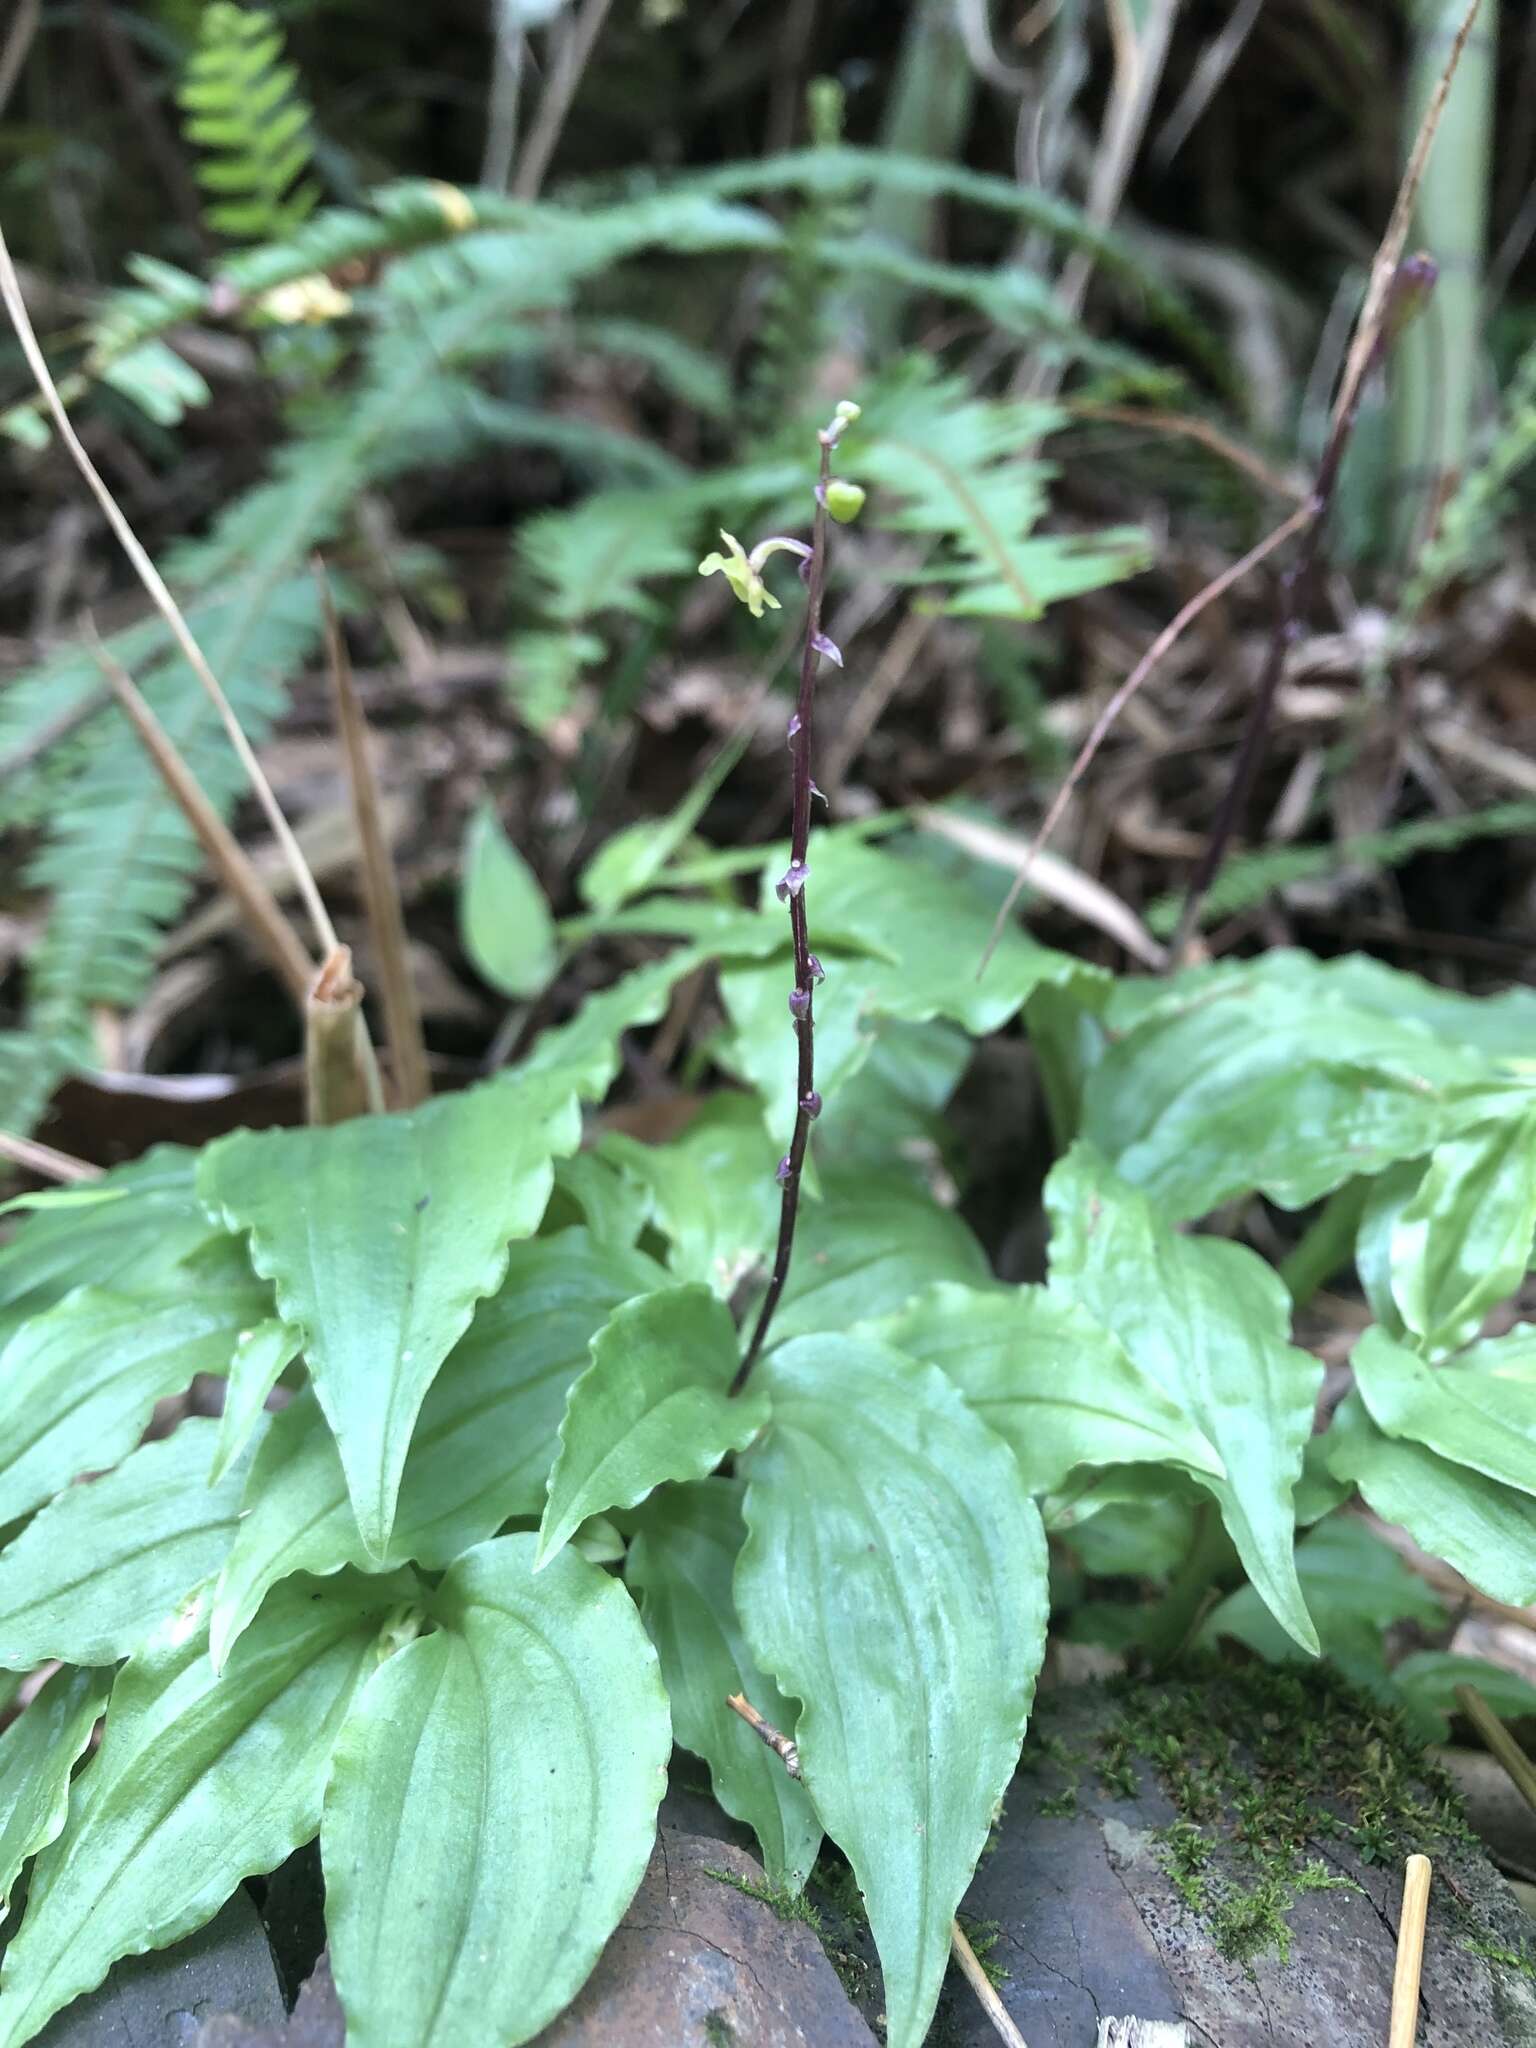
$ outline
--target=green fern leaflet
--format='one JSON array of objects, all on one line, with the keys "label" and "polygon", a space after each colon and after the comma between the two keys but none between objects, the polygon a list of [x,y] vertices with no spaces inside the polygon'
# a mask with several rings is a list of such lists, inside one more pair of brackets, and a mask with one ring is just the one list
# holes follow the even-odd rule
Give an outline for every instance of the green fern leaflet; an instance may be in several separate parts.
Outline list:
[{"label": "green fern leaflet", "polygon": [[295,68],[282,61],[282,30],[264,10],[243,8],[229,0],[213,0],[203,14],[198,44],[188,64],[177,95],[186,118],[186,136],[206,153],[197,168],[210,226],[232,239],[250,242],[293,233],[318,203],[319,187],[309,174],[313,152],[311,111],[298,91]]}]

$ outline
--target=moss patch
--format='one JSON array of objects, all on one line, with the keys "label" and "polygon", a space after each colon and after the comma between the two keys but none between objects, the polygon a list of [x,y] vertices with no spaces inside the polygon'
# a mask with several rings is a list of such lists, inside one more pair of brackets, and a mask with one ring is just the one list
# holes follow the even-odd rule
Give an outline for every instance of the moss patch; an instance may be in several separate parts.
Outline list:
[{"label": "moss patch", "polygon": [[820,1915],[807,1897],[767,1883],[759,1883],[723,1869],[710,1867],[705,1869],[704,1875],[765,1905],[782,1921],[803,1923],[819,1936],[822,1932]]},{"label": "moss patch", "polygon": [[1290,1953],[1289,1914],[1304,1892],[1354,1886],[1315,1854],[1318,1843],[1335,1839],[1363,1863],[1396,1863],[1409,1852],[1469,1838],[1454,1789],[1394,1711],[1360,1694],[1326,1666],[1302,1669],[1256,1665],[1235,1669],[1214,1664],[1156,1684],[1118,1682],[1109,1688],[1118,1710],[1100,1745],[1099,1781],[1114,1792],[1133,1782],[1137,1763],[1149,1764],[1179,1813],[1160,1838],[1166,1868],[1186,1907],[1202,1919],[1222,1954],[1246,1962],[1272,1950],[1285,1962]]}]

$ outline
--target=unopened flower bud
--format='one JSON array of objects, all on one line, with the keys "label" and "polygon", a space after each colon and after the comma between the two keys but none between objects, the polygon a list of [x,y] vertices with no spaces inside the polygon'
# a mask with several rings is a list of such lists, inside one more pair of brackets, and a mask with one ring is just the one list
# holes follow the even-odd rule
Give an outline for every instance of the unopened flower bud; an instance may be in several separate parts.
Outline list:
[{"label": "unopened flower bud", "polygon": [[800,1099],[799,1107],[812,1121],[819,1116],[822,1106],[822,1099],[818,1091],[812,1090]]},{"label": "unopened flower bud", "polygon": [[841,524],[849,523],[857,518],[865,503],[866,494],[863,488],[842,478],[832,478],[826,486],[825,497],[826,508],[831,517]]},{"label": "unopened flower bud", "polygon": [[791,1157],[785,1154],[779,1161],[776,1170],[776,1179],[781,1185],[789,1179],[792,1169]]},{"label": "unopened flower bud", "polygon": [[798,1022],[809,1013],[811,1002],[811,997],[808,991],[795,988],[790,991],[788,998],[788,1005],[791,1016]]}]

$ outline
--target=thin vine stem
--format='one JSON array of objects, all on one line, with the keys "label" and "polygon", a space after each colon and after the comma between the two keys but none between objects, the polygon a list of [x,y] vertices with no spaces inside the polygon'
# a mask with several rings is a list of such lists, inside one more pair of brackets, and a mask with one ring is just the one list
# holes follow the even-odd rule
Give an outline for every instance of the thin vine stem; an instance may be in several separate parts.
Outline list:
[{"label": "thin vine stem", "polygon": [[778,893],[787,900],[793,944],[794,980],[789,1006],[797,1041],[796,1112],[790,1149],[778,1168],[782,1189],[780,1220],[772,1272],[747,1349],[729,1390],[734,1395],[743,1389],[759,1356],[787,1280],[792,1259],[803,1171],[811,1127],[822,1106],[815,1085],[814,1034],[815,987],[824,973],[810,946],[806,896],[811,809],[815,788],[812,772],[815,686],[826,642],[821,626],[827,567],[828,495],[832,454],[846,422],[840,414],[819,436],[820,460],[810,557],[802,565],[807,587],[806,626],[796,707],[788,729],[792,783],[791,861]]},{"label": "thin vine stem", "polygon": [[1235,827],[1247,806],[1265,748],[1274,700],[1287,660],[1313,604],[1323,563],[1323,538],[1342,466],[1357,420],[1367,374],[1381,362],[1405,322],[1422,304],[1434,284],[1435,267],[1431,259],[1420,254],[1401,261],[1385,297],[1372,347],[1364,359],[1364,370],[1347,384],[1336,407],[1311,494],[1304,508],[1306,517],[1295,557],[1280,577],[1274,622],[1264,665],[1232,771],[1195,872],[1189,882],[1179,924],[1167,953],[1171,967],[1183,962],[1207,896],[1223,864]]}]

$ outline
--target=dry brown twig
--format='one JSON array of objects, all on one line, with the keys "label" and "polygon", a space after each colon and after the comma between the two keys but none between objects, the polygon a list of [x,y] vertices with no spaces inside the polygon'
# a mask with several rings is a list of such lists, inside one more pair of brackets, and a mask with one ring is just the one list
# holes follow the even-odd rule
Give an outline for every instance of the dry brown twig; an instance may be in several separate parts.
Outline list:
[{"label": "dry brown twig", "polygon": [[801,1775],[798,1747],[792,1738],[785,1735],[772,1724],[741,1694],[727,1695],[727,1705],[746,1723],[765,1745],[777,1755],[791,1778],[799,1780]]},{"label": "dry brown twig", "polygon": [[1300,507],[1267,537],[1198,592],[1160,632],[1125,681],[1115,691],[1097,719],[1052,802],[997,915],[978,969],[978,978],[985,972],[1013,909],[1047,840],[1051,837],[1071,797],[1117,717],[1197,616],[1278,547],[1305,527],[1312,513],[1309,504]]},{"label": "dry brown twig", "polygon": [[991,1982],[959,1922],[954,1920],[951,1930],[951,1950],[962,1972],[978,1999],[995,2033],[1010,2048],[1027,2048],[1027,2044]]},{"label": "dry brown twig", "polygon": [[1459,1683],[1454,1689],[1458,1705],[1475,1728],[1492,1755],[1496,1758],[1527,1805],[1536,1812],[1536,1767],[1474,1685]]},{"label": "dry brown twig", "polygon": [[302,1015],[317,970],[293,927],[242,847],[209,801],[193,773],[129,675],[97,637],[89,621],[85,628],[87,640],[112,692],[152,762],[198,838],[211,865],[243,914],[256,942],[282,980]]},{"label": "dry brown twig", "polygon": [[[976,1994],[995,2032],[1011,2048],[1028,2048],[1026,2043],[1003,2004],[957,1920],[951,1922],[951,1952]],[[802,1775],[797,1743],[765,1719],[743,1694],[730,1694],[725,1701],[781,1761],[790,1777],[799,1781]]]},{"label": "dry brown twig", "polygon": [[[1319,466],[1317,484],[1290,518],[1186,604],[1156,639],[1101,715],[1046,816],[998,914],[978,971],[978,979],[988,965],[1035,857],[1056,826],[1067,801],[1120,710],[1193,619],[1215,598],[1287,539],[1302,534],[1304,554],[1311,556],[1332,496],[1332,485],[1368,371],[1377,360],[1396,293],[1400,266],[1419,186],[1454,74],[1482,1],[1470,0],[1422,120],[1376,258],[1333,409],[1329,443]],[[1262,683],[1249,736],[1241,750],[1229,798],[1252,772],[1274,685],[1269,678],[1267,690]],[[1200,896],[1214,874],[1193,885],[1172,956],[1178,958]],[[1218,865],[1228,821],[1223,815],[1212,832],[1210,869]],[[1228,801],[1223,814],[1236,808]]]},{"label": "dry brown twig", "polygon": [[169,589],[79,439],[46,362],[26,308],[4,234],[0,230],[0,294],[34,378],[64,446],[101,509],[134,570],[217,711],[271,827],[294,872],[295,881],[324,953],[334,952],[338,942],[321,897],[276,798],[233,709]]},{"label": "dry brown twig", "polygon": [[429,1099],[431,1086],[418,999],[409,964],[406,932],[395,865],[383,825],[380,793],[364,712],[354,683],[349,656],[323,568],[317,560],[315,568],[321,599],[336,722],[343,744],[359,849],[359,864],[368,918],[377,954],[379,986],[396,1100],[401,1107],[413,1108]]},{"label": "dry brown twig", "polygon": [[74,1183],[96,1179],[104,1172],[102,1167],[56,1149],[34,1139],[0,1130],[0,1156],[40,1177],[63,1183]]},{"label": "dry brown twig", "polygon": [[1407,1858],[1399,1926],[1390,2021],[1389,2048],[1413,2048],[1417,2032],[1421,1970],[1432,1867],[1429,1858],[1415,1853]]}]

